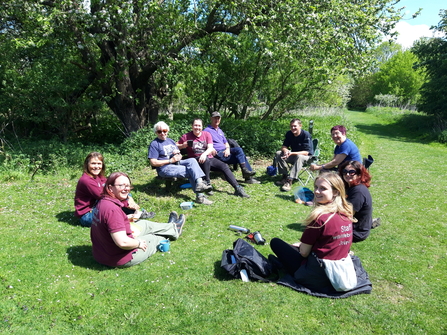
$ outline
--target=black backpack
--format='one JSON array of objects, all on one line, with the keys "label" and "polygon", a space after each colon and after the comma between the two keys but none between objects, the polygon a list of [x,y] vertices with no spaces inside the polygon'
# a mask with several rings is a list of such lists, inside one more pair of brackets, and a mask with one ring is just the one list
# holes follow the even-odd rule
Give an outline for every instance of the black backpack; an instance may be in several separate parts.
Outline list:
[{"label": "black backpack", "polygon": [[273,280],[266,279],[273,274],[273,267],[269,260],[268,260],[251,245],[251,244],[240,238],[233,243],[233,250],[227,249],[223,251],[221,263],[221,267],[227,271],[231,275],[236,278],[241,279],[240,271],[245,269],[250,280],[257,280],[265,282],[270,282]]}]

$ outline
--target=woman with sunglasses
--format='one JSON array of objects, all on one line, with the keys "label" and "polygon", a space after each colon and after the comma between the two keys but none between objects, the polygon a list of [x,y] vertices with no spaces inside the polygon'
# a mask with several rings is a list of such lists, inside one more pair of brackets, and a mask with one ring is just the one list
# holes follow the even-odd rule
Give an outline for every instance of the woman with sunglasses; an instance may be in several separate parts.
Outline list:
[{"label": "woman with sunglasses", "polygon": [[172,212],[167,223],[159,223],[146,220],[141,220],[137,222],[141,230],[137,238],[133,234],[129,219],[121,209],[128,197],[131,187],[131,183],[127,174],[120,172],[114,172],[106,180],[102,193],[102,197],[96,207],[96,214],[93,218],[90,234],[91,236],[93,256],[96,261],[101,264],[113,267],[129,267],[141,263],[156,252],[160,241],[167,239],[176,240],[181,234],[185,221],[185,217],[183,214],[178,217],[176,212]]},{"label": "woman with sunglasses", "polygon": [[[86,227],[90,227],[92,223],[93,218],[97,201],[101,198],[101,193],[107,178],[106,179],[105,172],[106,168],[103,155],[98,152],[90,152],[84,160],[83,169],[83,174],[79,180],[76,187],[74,202],[75,208],[75,216],[79,218],[81,226]],[[132,216],[135,219],[140,219],[152,218],[156,214],[153,212],[149,212],[140,209],[140,208],[129,194],[128,199],[124,202],[125,206],[122,208],[125,213]]]},{"label": "woman with sunglasses", "polygon": [[359,161],[347,161],[340,164],[338,171],[344,182],[347,195],[347,199],[353,206],[354,216],[357,220],[357,222],[353,224],[353,242],[360,242],[365,240],[369,236],[373,221],[372,216],[372,200],[371,195],[368,189],[370,185],[371,177],[366,168]]},{"label": "woman with sunglasses", "polygon": [[156,168],[157,172],[160,177],[169,178],[177,177],[184,178],[188,178],[196,195],[196,203],[211,205],[212,201],[208,200],[202,192],[208,191],[212,189],[211,185],[205,184],[202,178],[206,176],[201,169],[196,159],[193,158],[183,159],[177,144],[172,139],[168,138],[169,127],[165,122],[161,121],[154,125],[154,133],[158,136],[150,143],[148,155],[151,166]]},{"label": "woman with sunglasses", "polygon": [[213,145],[213,140],[211,134],[203,130],[203,121],[199,118],[193,120],[192,125],[192,131],[182,135],[178,142],[178,147],[181,149],[186,149],[188,157],[196,159],[198,161],[199,165],[205,174],[205,182],[210,185],[210,170],[218,171],[223,173],[228,183],[233,187],[235,192],[234,195],[249,199],[249,196],[241,185],[239,185],[234,175],[227,164],[216,158],[214,158],[212,153],[215,152]]}]

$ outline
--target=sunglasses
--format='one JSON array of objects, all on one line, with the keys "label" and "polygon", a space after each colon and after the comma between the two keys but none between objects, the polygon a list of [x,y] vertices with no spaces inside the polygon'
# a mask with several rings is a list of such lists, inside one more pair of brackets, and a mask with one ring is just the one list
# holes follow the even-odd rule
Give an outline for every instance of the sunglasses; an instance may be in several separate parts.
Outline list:
[{"label": "sunglasses", "polygon": [[353,169],[349,170],[345,169],[342,171],[343,175],[347,174],[351,176],[355,175],[356,174],[356,170]]},{"label": "sunglasses", "polygon": [[159,134],[163,133],[167,133],[169,131],[165,129],[162,130],[157,130],[158,135]]}]

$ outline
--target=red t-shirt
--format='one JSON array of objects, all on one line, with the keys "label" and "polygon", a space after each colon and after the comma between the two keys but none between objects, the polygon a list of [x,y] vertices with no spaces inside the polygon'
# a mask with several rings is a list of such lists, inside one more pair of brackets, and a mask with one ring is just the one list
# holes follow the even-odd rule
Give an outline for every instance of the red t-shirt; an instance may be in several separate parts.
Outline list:
[{"label": "red t-shirt", "polygon": [[102,191],[107,179],[103,176],[98,176],[94,178],[86,173],[84,173],[79,180],[76,188],[74,201],[75,207],[75,214],[77,217],[81,217],[92,209],[96,202],[96,201],[100,199]]},{"label": "red t-shirt", "polygon": [[[178,143],[183,144],[189,140],[193,140],[193,147],[186,147],[187,153],[189,158],[195,158],[200,157],[200,155],[204,153],[208,148],[208,144],[213,144],[212,135],[204,130],[199,137],[195,136],[192,131],[185,134],[181,136]],[[212,158],[212,155],[208,155],[208,158]]]},{"label": "red t-shirt", "polygon": [[90,232],[92,244],[93,256],[96,261],[102,264],[114,267],[122,265],[132,260],[132,253],[136,250],[125,250],[118,247],[112,239],[111,234],[116,232],[123,231],[131,238],[133,238],[129,221],[126,215],[122,210],[123,203],[117,199],[106,196],[100,200],[97,205]]},{"label": "red t-shirt", "polygon": [[352,222],[344,215],[337,213],[325,224],[324,223],[333,213],[324,214],[307,226],[301,238],[301,242],[312,245],[312,250],[318,258],[337,260],[347,257],[352,243]]}]

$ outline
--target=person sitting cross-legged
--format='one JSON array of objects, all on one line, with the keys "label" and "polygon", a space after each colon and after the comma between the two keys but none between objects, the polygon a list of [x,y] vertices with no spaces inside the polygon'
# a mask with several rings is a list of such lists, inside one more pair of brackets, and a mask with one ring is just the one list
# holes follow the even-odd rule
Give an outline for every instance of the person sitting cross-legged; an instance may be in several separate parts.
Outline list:
[{"label": "person sitting cross-legged", "polygon": [[188,178],[193,190],[196,194],[196,201],[197,203],[210,205],[213,202],[206,198],[203,192],[213,188],[203,182],[203,178],[205,175],[201,169],[196,159],[193,158],[183,159],[179,149],[174,141],[168,137],[169,127],[165,122],[161,121],[154,125],[154,131],[158,136],[150,143],[148,157],[152,166],[155,167],[159,176],[168,178],[175,177]]},{"label": "person sitting cross-legged", "polygon": [[259,184],[260,182],[252,177],[257,173],[253,171],[242,148],[239,147],[231,148],[229,143],[224,133],[219,126],[221,121],[221,114],[218,112],[213,112],[211,115],[211,123],[203,130],[210,133],[212,137],[213,141],[213,145],[216,152],[215,158],[220,160],[227,164],[239,164],[241,168],[245,183],[250,184]]},{"label": "person sitting cross-legged", "polygon": [[[290,122],[290,130],[286,133],[281,150],[276,152],[275,160],[279,174],[282,174],[282,180],[275,183],[277,186],[281,186],[281,191],[290,191],[294,180],[298,179],[299,172],[302,168],[304,163],[308,161],[313,152],[312,139],[310,133],[302,129],[302,125],[300,119],[292,119]],[[289,163],[293,166],[289,169]]]},{"label": "person sitting cross-legged", "polygon": [[239,185],[235,177],[227,164],[213,157],[212,152],[214,152],[212,136],[207,132],[202,131],[203,127],[203,123],[201,119],[194,119],[192,125],[192,131],[185,134],[180,138],[177,145],[181,149],[186,149],[188,157],[195,158],[198,162],[205,174],[204,180],[210,185],[210,170],[219,171],[224,174],[225,178],[235,191],[235,195],[245,198],[249,198],[249,195],[245,192],[243,187]]}]

